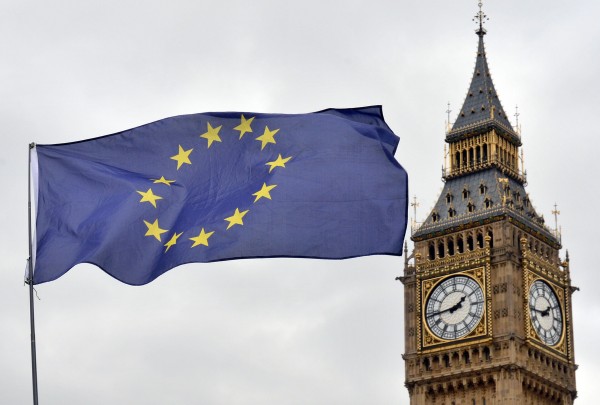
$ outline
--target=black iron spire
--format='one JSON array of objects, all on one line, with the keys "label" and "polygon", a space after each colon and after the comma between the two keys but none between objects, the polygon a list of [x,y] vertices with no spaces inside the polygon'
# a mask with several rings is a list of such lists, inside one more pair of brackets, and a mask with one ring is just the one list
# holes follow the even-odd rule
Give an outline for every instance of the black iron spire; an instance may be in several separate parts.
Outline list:
[{"label": "black iron spire", "polygon": [[482,3],[478,2],[480,9],[473,20],[478,24],[477,34],[479,38],[476,62],[474,71],[467,95],[457,118],[447,136],[447,140],[452,140],[475,133],[480,129],[488,129],[493,126],[520,146],[520,138],[513,128],[501,104],[493,83],[487,60],[483,38],[486,33],[484,24],[488,19],[487,15],[482,11]]}]

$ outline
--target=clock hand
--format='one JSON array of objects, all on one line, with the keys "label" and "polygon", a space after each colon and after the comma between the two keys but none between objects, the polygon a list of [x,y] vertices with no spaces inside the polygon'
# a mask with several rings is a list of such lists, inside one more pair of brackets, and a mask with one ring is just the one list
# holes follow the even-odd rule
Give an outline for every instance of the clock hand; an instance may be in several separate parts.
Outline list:
[{"label": "clock hand", "polygon": [[545,317],[549,315],[549,312],[551,308],[550,304],[545,311],[540,311],[540,315],[543,317]]},{"label": "clock hand", "polygon": [[550,309],[554,309],[550,306],[548,306],[547,309],[543,310],[540,310],[535,307],[531,306],[530,307],[531,309],[539,313],[540,313],[541,316],[544,317],[548,316],[549,314]]},{"label": "clock hand", "polygon": [[431,313],[427,315],[427,318],[442,314],[449,311],[449,309],[447,309],[440,311]]},{"label": "clock hand", "polygon": [[458,309],[462,307],[462,303],[466,298],[466,296],[463,296],[459,302],[451,307],[441,311],[430,313],[432,314],[427,315],[428,318],[436,315],[440,315],[447,312],[453,313],[454,312]]},{"label": "clock hand", "polygon": [[462,303],[465,301],[466,297],[467,296],[463,296],[458,303],[449,309],[449,312],[452,313],[461,308],[462,308]]}]

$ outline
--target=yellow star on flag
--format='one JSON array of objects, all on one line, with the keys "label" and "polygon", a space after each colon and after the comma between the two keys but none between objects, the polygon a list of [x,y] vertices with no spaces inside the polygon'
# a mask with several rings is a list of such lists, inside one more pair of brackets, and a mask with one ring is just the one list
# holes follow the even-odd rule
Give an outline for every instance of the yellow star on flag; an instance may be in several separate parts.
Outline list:
[{"label": "yellow star on flag", "polygon": [[241,116],[241,123],[233,129],[240,131],[240,135],[239,139],[241,140],[243,136],[246,132],[253,132],[251,126],[251,124],[255,117],[252,117],[248,119],[245,118],[243,114]]},{"label": "yellow star on flag", "polygon": [[165,184],[169,186],[176,181],[174,180],[168,180],[163,176],[162,175],[160,179],[152,179],[154,184],[158,184],[160,183]]},{"label": "yellow star on flag", "polygon": [[208,240],[212,235],[215,231],[206,233],[204,228],[202,228],[200,233],[199,235],[195,237],[189,238],[191,240],[195,243],[191,246],[192,248],[197,246],[200,245],[208,246]]},{"label": "yellow star on flag", "polygon": [[241,212],[240,212],[238,208],[236,208],[235,213],[231,216],[224,219],[229,222],[229,224],[226,229],[230,229],[233,225],[243,225],[243,221],[242,218],[250,211],[248,210]]},{"label": "yellow star on flag", "polygon": [[183,232],[179,233],[174,233],[170,240],[164,245],[166,247],[165,252],[166,253],[172,246],[176,244],[177,240],[183,233]]},{"label": "yellow star on flag", "polygon": [[160,228],[158,223],[158,219],[156,219],[153,223],[149,223],[149,222],[144,220],[144,222],[148,229],[145,235],[146,236],[154,236],[160,243],[161,239],[161,235],[169,230],[162,229]]},{"label": "yellow star on flag", "polygon": [[211,148],[210,147],[214,141],[221,142],[222,142],[221,139],[218,134],[222,126],[222,125],[215,128],[212,127],[210,123],[207,123],[207,132],[199,136],[208,140],[208,148]]},{"label": "yellow star on flag", "polygon": [[268,126],[265,126],[264,134],[256,138],[257,141],[262,141],[261,150],[263,150],[265,146],[269,143],[271,143],[275,144],[276,142],[274,138],[275,134],[280,130],[278,129],[273,130],[273,131],[269,130]]},{"label": "yellow star on flag", "polygon": [[180,144],[179,146],[179,151],[177,155],[171,157],[171,159],[177,161],[177,170],[179,170],[181,166],[185,163],[186,164],[190,164],[191,166],[191,160],[190,162],[189,157],[190,154],[193,150],[193,148],[188,150],[184,150]]},{"label": "yellow star on flag", "polygon": [[256,202],[261,198],[266,198],[271,199],[270,192],[271,190],[277,186],[278,185],[271,185],[267,186],[265,182],[260,190],[252,194],[252,195],[256,196],[254,202]]},{"label": "yellow star on flag", "polygon": [[281,154],[279,154],[277,159],[276,160],[271,162],[267,162],[266,165],[270,166],[269,170],[269,174],[275,167],[281,167],[285,168],[285,163],[286,163],[293,157],[291,156],[284,158],[283,159]]},{"label": "yellow star on flag", "polygon": [[154,194],[151,188],[150,188],[145,192],[141,191],[137,191],[141,196],[142,194],[142,200],[141,198],[140,202],[150,202],[157,209],[156,200],[162,199],[163,197]]}]

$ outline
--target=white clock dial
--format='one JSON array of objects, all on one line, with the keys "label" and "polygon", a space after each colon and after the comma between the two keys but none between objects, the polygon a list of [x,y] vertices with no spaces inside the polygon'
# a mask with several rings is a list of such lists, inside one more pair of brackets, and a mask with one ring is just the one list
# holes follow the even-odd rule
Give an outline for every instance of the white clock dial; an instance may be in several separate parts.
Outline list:
[{"label": "white clock dial", "polygon": [[531,322],[539,338],[547,345],[552,346],[557,345],[562,336],[563,328],[563,323],[562,312],[559,301],[554,291],[548,284],[541,280],[537,280],[531,285],[529,295],[529,305]]},{"label": "white clock dial", "polygon": [[480,285],[471,277],[460,275],[447,278],[435,286],[427,298],[425,309],[426,322],[431,332],[441,339],[454,340],[465,336],[475,329],[484,314],[484,294]]}]

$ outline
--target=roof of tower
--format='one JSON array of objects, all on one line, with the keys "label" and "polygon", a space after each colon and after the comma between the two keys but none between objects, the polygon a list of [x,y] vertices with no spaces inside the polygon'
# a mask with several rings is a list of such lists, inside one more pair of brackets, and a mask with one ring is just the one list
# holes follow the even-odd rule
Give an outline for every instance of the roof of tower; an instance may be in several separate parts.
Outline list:
[{"label": "roof of tower", "polygon": [[477,225],[482,221],[486,221],[496,217],[503,217],[508,216],[529,228],[555,245],[561,245],[559,241],[551,230],[545,225],[543,217],[537,213],[531,202],[523,184],[507,177],[497,168],[492,168],[487,170],[452,179],[446,182],[437,202],[433,209],[424,222],[413,234],[413,239],[418,240],[435,233],[449,231],[471,225]]},{"label": "roof of tower", "polygon": [[[533,206],[525,189],[526,181],[519,174],[510,172],[516,168],[484,153],[481,163],[473,158],[479,159],[479,155],[471,157],[469,163],[459,167],[457,162],[453,162],[456,172],[444,177],[445,181],[444,187],[434,207],[422,224],[413,230],[412,239],[416,242],[506,219],[556,248],[560,248],[561,242],[557,233],[546,226],[543,216],[538,214]],[[493,84],[487,61],[483,38],[486,33],[483,24],[486,17],[479,2],[480,10],[475,19],[479,26],[476,32],[479,38],[477,57],[474,71],[469,90],[462,109],[451,130],[447,133],[446,142],[453,142],[488,132],[493,130],[518,147],[522,145],[518,133],[514,131],[503,109]]]},{"label": "roof of tower", "polygon": [[461,110],[451,130],[447,135],[446,140],[451,141],[485,130],[493,128],[520,146],[521,144],[520,138],[513,128],[503,108],[493,83],[487,60],[483,38],[486,32],[481,26],[477,33],[479,40],[475,67],[469,89]]}]

